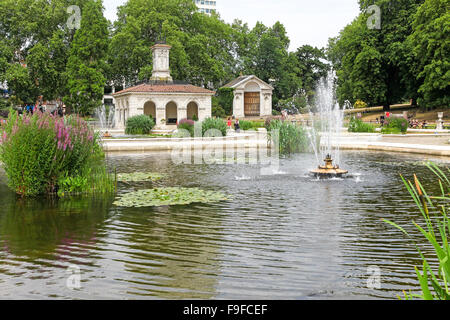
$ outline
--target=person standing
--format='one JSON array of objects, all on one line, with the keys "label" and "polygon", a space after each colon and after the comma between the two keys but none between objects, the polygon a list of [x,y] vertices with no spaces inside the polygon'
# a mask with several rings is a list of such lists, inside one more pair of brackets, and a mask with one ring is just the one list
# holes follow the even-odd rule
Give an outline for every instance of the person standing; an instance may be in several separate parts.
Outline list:
[{"label": "person standing", "polygon": [[236,133],[240,133],[240,128],[239,119],[236,118],[234,126],[235,128]]},{"label": "person standing", "polygon": [[231,129],[232,125],[231,117],[228,117],[227,124],[228,129]]}]

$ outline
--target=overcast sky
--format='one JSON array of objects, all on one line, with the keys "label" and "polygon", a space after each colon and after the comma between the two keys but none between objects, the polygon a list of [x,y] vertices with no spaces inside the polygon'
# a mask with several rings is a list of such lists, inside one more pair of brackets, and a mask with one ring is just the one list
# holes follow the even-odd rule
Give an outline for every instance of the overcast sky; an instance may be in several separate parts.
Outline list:
[{"label": "overcast sky", "polygon": [[[338,35],[339,31],[354,19],[359,13],[358,0],[217,0],[217,9],[221,16],[226,22],[230,23],[235,19],[239,19],[253,27],[257,21],[261,21],[266,25],[271,26],[277,21],[283,23],[288,33],[291,43],[291,50],[294,50],[300,46],[307,44],[319,47],[326,47],[329,38]],[[128,0],[104,0],[105,12],[105,16],[112,21],[116,19],[116,7],[124,3]]]}]

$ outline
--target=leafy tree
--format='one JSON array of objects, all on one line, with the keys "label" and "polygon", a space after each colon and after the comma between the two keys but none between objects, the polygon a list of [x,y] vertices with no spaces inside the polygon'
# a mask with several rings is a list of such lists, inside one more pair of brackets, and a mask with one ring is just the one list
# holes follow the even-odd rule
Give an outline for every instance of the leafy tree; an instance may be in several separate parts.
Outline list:
[{"label": "leafy tree", "polygon": [[232,26],[235,33],[235,50],[238,57],[238,62],[237,69],[248,74],[254,74],[259,78],[266,82],[271,83],[274,88],[273,105],[277,106],[278,100],[290,98],[298,91],[301,86],[301,81],[298,76],[299,73],[296,56],[288,51],[290,41],[283,25],[279,21],[269,28],[259,21],[251,31],[246,24],[236,20]]},{"label": "leafy tree", "polygon": [[318,82],[321,78],[326,77],[330,67],[326,60],[326,56],[325,49],[320,49],[309,45],[305,45],[298,48],[295,54],[297,61],[297,77],[301,80],[303,92],[306,94],[301,97],[297,94],[297,100],[299,99],[303,102],[297,106],[304,108],[305,106],[304,96],[306,95],[307,99],[306,103],[313,104],[315,89]]},{"label": "leafy tree", "polygon": [[448,35],[450,34],[450,1],[446,0],[426,0],[418,9],[414,16],[413,27],[413,32],[408,39],[408,44],[412,54],[411,62],[413,71],[416,75],[419,97],[418,104],[430,107],[449,107],[450,105],[450,40]]},{"label": "leafy tree", "polygon": [[11,91],[15,99],[15,101],[21,104],[26,103],[34,103],[38,94],[38,89],[36,84],[30,76],[26,66],[19,63],[10,64],[6,72],[5,78],[9,88]]},{"label": "leafy tree", "polygon": [[30,75],[35,81],[44,100],[52,100],[63,96],[65,91],[66,82],[66,78],[64,73],[66,68],[68,51],[69,47],[65,40],[64,32],[60,30],[55,32],[50,40],[38,42],[34,47],[30,49],[27,58],[27,65]]},{"label": "leafy tree", "polygon": [[70,48],[66,70],[67,79],[67,93],[64,99],[65,104],[76,112],[83,114],[90,114],[101,105],[106,79],[104,75],[106,72],[106,57],[108,45],[108,21],[103,15],[103,9],[101,1],[94,0],[87,3],[83,8],[83,12],[80,29],[77,30]]},{"label": "leafy tree", "polygon": [[[118,19],[115,23],[109,50],[109,63],[111,67],[110,77],[114,82],[131,84],[150,77],[152,72],[152,56],[150,47],[163,36],[172,47],[170,58],[171,74],[174,79],[185,80],[197,85],[207,87],[218,87],[225,79],[229,78],[234,69],[233,44],[233,34],[231,26],[225,23],[216,15],[209,16],[198,12],[193,0],[129,0],[125,5],[119,8]],[[146,8],[145,12],[141,8]]]},{"label": "leafy tree", "polygon": [[221,108],[222,109],[223,109],[225,115],[229,115],[233,114],[233,110],[234,93],[234,89],[232,88],[219,88],[217,92],[215,102],[216,102],[216,106]]},{"label": "leafy tree", "polygon": [[[72,5],[77,5],[83,8],[84,4],[95,0],[1,0],[0,8],[0,81],[6,81],[8,87],[16,91],[17,96],[13,96],[18,104],[28,100],[34,101],[41,95],[47,100],[62,97],[66,88],[66,81],[64,73],[66,67],[68,50],[74,34],[67,26],[67,22],[70,16],[67,12],[67,8]],[[18,65],[27,66],[21,70]]]},{"label": "leafy tree", "polygon": [[[338,37],[329,41],[328,55],[338,76],[338,87],[337,91],[338,99],[341,104],[346,100],[354,103],[356,99],[363,99],[371,105],[383,105],[387,108],[392,104],[414,97],[416,90],[414,80],[414,75],[408,63],[410,54],[405,41],[412,32],[412,18],[422,0],[400,0],[396,1],[380,0],[360,0],[361,13],[352,23],[343,29]],[[364,11],[373,3],[381,8],[381,29],[369,29],[367,25],[369,14]]]}]

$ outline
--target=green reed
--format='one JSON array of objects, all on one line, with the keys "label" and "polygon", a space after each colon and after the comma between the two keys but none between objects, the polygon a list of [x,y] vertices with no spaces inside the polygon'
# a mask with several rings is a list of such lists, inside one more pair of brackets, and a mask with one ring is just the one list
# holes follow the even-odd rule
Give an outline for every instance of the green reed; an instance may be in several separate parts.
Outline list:
[{"label": "green reed", "polygon": [[432,163],[426,163],[427,166],[438,179],[439,195],[433,196],[428,194],[416,175],[414,175],[414,183],[401,177],[404,183],[420,211],[425,222],[426,226],[422,226],[414,221],[412,221],[415,226],[425,238],[434,248],[433,254],[439,262],[439,268],[437,272],[433,270],[416,242],[406,230],[393,222],[383,219],[386,222],[402,231],[406,236],[412,240],[423,262],[421,269],[415,267],[422,293],[421,295],[404,292],[404,298],[407,299],[419,298],[427,300],[450,300],[449,286],[450,270],[450,248],[448,242],[448,238],[450,230],[450,221],[448,217],[447,212],[450,201],[450,183],[449,178],[450,168],[445,172],[436,165]]}]

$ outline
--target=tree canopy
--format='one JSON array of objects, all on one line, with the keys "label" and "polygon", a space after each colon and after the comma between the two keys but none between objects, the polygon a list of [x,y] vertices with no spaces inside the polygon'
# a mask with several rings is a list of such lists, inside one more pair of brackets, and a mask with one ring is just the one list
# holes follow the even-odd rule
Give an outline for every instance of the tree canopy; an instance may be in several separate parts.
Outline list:
[{"label": "tree canopy", "polygon": [[[438,106],[448,106],[449,64],[449,0],[400,0],[396,1],[380,0],[359,0],[361,14],[341,31],[338,37],[330,39],[327,51],[328,57],[332,63],[338,77],[337,90],[338,101],[342,104],[347,100],[353,103],[360,98],[370,105],[382,105],[386,107],[392,104],[411,99],[429,107]],[[381,29],[369,28],[368,20],[373,13],[365,12],[370,5],[377,5],[380,9]]]},{"label": "tree canopy", "polygon": [[[0,83],[5,83],[12,93],[15,103],[30,103],[42,96],[44,100],[63,99],[64,103],[76,112],[88,114],[101,104],[104,86],[111,84],[129,86],[152,76],[152,57],[151,48],[158,40],[165,39],[172,47],[170,58],[172,78],[215,90],[241,74],[253,74],[274,86],[273,104],[276,109],[292,106],[305,111],[309,105],[314,105],[315,85],[330,69],[330,62],[337,75],[337,97],[339,102],[362,100],[371,105],[387,105],[412,99],[422,105],[432,107],[449,106],[449,27],[449,0],[359,0],[361,13],[334,38],[330,39],[327,49],[304,45],[290,52],[290,41],[285,28],[280,21],[269,27],[259,22],[252,28],[238,19],[229,25],[216,14],[208,15],[198,12],[193,0],[129,0],[118,8],[118,18],[112,25],[104,18],[102,0],[1,0],[0,5]],[[373,17],[373,12],[365,12],[373,4],[380,7],[381,29],[370,28],[367,22]],[[81,9],[81,24],[77,30],[68,26],[71,14],[68,8],[74,5]],[[228,111],[230,106],[219,106]]]}]

